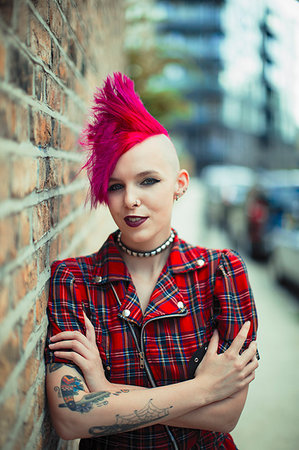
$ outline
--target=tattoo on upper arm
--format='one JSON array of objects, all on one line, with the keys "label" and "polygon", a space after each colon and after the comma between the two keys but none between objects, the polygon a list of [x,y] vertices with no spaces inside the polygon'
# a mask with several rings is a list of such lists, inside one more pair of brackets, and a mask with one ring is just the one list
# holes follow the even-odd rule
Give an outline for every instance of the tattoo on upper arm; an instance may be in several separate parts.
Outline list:
[{"label": "tattoo on upper arm", "polygon": [[49,363],[51,364],[47,364],[48,369],[49,373],[52,373],[64,366],[70,367],[76,370],[80,373],[81,376],[83,376],[83,374],[79,367],[78,368],[75,364],[65,363]]},{"label": "tattoo on upper arm", "polygon": [[[84,386],[82,381],[76,377],[69,375],[64,375],[61,380],[60,391],[64,401],[64,403],[58,405],[62,408],[68,407],[71,411],[76,411],[82,413],[86,413],[90,411],[94,406],[100,407],[108,404],[107,398],[109,398],[112,394],[117,396],[123,393],[130,392],[126,389],[121,389],[113,393],[107,391],[103,391],[91,393],[84,395],[81,399],[76,402],[74,397],[79,394],[79,391],[84,391]],[[53,390],[57,390],[56,386]]]},{"label": "tattoo on upper arm", "polygon": [[169,410],[173,407],[171,406],[164,408],[159,408],[152,404],[152,400],[154,399],[150,399],[143,409],[135,410],[132,414],[126,415],[116,415],[116,423],[112,425],[108,426],[94,426],[89,429],[89,433],[94,437],[99,437],[99,436],[115,434],[124,432],[129,431],[160,419],[169,415]]}]

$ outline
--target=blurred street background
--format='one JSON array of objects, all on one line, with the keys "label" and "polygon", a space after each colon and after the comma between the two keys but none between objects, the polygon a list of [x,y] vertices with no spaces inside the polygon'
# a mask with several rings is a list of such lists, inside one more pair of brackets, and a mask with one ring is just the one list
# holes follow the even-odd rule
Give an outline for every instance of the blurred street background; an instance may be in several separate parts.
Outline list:
[{"label": "blurred street background", "polygon": [[[254,382],[250,386],[247,401],[239,422],[232,434],[238,447],[242,450],[298,450],[299,434],[298,420],[299,416],[298,410],[299,392],[298,376],[299,370],[299,299],[293,289],[279,285],[273,278],[273,274],[268,265],[264,262],[254,260],[245,253],[240,253],[245,260],[258,311],[259,324],[258,337],[258,345],[261,358]],[[204,185],[194,178],[186,195],[177,202],[172,223],[182,238],[194,244],[215,248],[234,248],[228,234],[221,228],[207,226],[205,219],[205,198],[206,194]]]}]

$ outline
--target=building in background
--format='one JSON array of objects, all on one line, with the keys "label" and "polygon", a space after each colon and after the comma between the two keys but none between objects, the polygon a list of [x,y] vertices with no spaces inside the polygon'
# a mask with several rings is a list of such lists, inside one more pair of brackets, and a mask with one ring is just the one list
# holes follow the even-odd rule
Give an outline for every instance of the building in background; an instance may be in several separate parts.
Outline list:
[{"label": "building in background", "polygon": [[298,76],[298,44],[296,45],[296,35],[299,23],[299,5],[293,0],[282,1],[214,0],[157,0],[157,8],[163,20],[157,26],[159,44],[166,55],[174,59],[178,58],[185,62],[171,63],[165,66],[162,74],[152,81],[153,86],[161,85],[177,87],[192,104],[192,114],[184,119],[177,120],[172,127],[172,133],[192,155],[196,162],[197,173],[206,165],[213,163],[222,163],[242,164],[250,167],[275,168],[287,168],[298,166],[299,161],[298,142],[298,116],[296,119],[296,74]]}]

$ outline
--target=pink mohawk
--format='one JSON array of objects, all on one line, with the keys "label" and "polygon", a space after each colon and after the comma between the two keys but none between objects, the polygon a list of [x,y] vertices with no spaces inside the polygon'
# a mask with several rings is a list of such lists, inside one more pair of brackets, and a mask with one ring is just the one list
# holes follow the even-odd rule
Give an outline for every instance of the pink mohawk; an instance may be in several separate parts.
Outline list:
[{"label": "pink mohawk", "polygon": [[123,74],[117,72],[106,78],[102,89],[97,88],[94,98],[94,105],[92,109],[92,119],[81,133],[79,142],[83,148],[87,150],[89,154],[87,161],[82,169],[86,168],[90,184],[90,190],[89,194],[92,207],[96,207],[98,203],[108,203],[108,197],[107,193],[109,180],[119,158],[132,147],[150,137],[156,135],[163,134],[169,137],[166,129],[147,111],[135,90],[133,81]]}]

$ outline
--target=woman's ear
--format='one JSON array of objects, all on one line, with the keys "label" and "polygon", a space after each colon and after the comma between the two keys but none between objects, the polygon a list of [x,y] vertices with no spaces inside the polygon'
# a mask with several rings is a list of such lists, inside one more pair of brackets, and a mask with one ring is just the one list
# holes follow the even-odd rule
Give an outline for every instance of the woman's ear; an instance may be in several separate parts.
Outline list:
[{"label": "woman's ear", "polygon": [[189,183],[189,175],[186,169],[181,169],[178,174],[177,177],[176,183],[175,198],[177,199],[183,195],[186,191],[188,187]]}]

